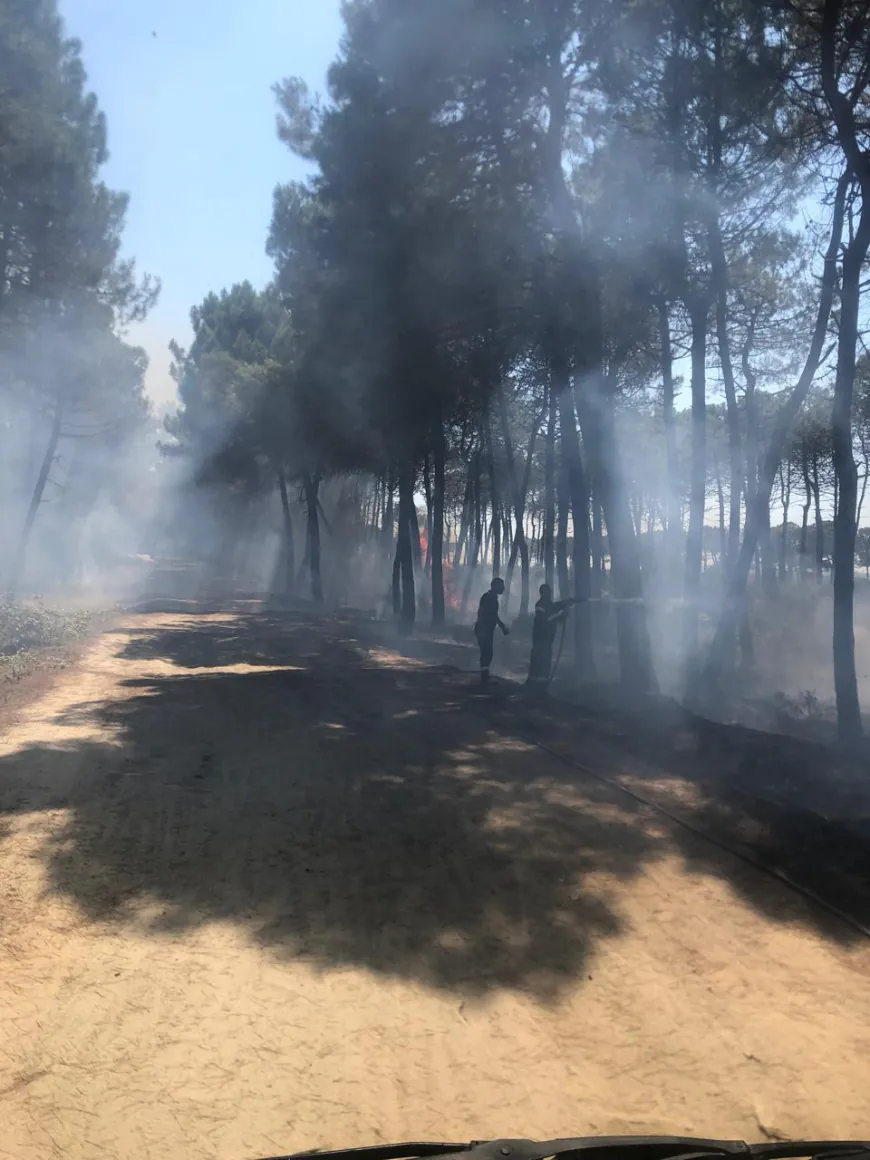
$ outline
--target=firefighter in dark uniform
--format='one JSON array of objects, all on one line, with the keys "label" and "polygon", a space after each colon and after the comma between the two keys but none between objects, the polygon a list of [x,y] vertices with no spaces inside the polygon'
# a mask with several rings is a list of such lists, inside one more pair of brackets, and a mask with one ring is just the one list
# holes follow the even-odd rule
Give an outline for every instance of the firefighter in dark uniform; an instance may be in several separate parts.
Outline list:
[{"label": "firefighter in dark uniform", "polygon": [[545,688],[550,682],[553,663],[553,646],[558,626],[567,617],[568,609],[577,602],[572,599],[557,602],[553,600],[552,589],[546,584],[542,584],[539,590],[540,600],[536,603],[532,631],[532,646],[528,684],[538,688]]},{"label": "firefighter in dark uniform", "polygon": [[503,579],[497,578],[492,581],[490,588],[480,599],[474,631],[480,649],[480,663],[481,685],[486,686],[489,679],[494,647],[494,636],[497,626],[506,637],[510,630],[502,621],[499,614],[499,597],[504,593],[505,585]]}]

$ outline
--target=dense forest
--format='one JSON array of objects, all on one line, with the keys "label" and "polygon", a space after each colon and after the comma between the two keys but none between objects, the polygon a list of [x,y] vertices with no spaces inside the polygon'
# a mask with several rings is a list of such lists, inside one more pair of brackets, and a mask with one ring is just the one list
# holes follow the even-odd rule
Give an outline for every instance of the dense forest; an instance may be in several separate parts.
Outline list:
[{"label": "dense forest", "polygon": [[[757,621],[796,592],[833,591],[832,658],[839,730],[845,740],[862,735],[854,621],[870,568],[867,485],[870,469],[870,368],[863,305],[870,237],[870,10],[863,0],[357,0],[344,4],[345,34],[322,97],[293,77],[276,85],[278,135],[311,176],[277,188],[265,246],[275,265],[271,285],[218,288],[192,310],[193,342],[172,347],[179,402],[160,439],[164,463],[187,473],[172,510],[200,512],[164,534],[178,554],[208,554],[229,574],[271,520],[283,537],[278,588],[320,604],[382,591],[401,631],[469,616],[489,576],[504,576],[512,615],[527,616],[539,578],[578,600],[570,649],[578,681],[605,675],[596,621],[612,614],[619,678],[628,693],[653,693],[661,683],[650,618],[664,604],[684,695],[694,703],[713,698],[752,668]],[[86,85],[78,45],[65,40],[50,0],[1,0],[0,349],[4,406],[3,469],[10,591],[19,588],[30,533],[43,522],[42,552],[74,532],[101,495],[136,496],[121,467],[132,441],[155,442],[141,387],[145,359],[122,336],[152,303],[157,287],[118,259],[125,200],[99,183],[106,128]],[[204,534],[206,507],[223,534]]]}]

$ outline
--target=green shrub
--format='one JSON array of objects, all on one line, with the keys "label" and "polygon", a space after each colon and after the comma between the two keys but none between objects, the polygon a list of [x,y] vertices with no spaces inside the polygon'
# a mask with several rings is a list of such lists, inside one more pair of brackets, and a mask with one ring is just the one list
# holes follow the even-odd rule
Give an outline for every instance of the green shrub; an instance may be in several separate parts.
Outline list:
[{"label": "green shrub", "polygon": [[0,657],[11,657],[21,653],[59,645],[81,639],[87,634],[91,620],[91,614],[87,612],[71,612],[45,608],[40,602],[19,603],[0,598]]}]

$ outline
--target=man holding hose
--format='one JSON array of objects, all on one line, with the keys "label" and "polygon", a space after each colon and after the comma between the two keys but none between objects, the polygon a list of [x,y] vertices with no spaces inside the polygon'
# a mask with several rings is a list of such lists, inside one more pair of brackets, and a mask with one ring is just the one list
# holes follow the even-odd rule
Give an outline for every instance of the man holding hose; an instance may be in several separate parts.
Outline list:
[{"label": "man holding hose", "polygon": [[527,685],[542,689],[546,688],[551,679],[553,664],[553,649],[557,628],[564,621],[571,606],[578,602],[573,599],[555,602],[550,585],[542,584],[539,590],[540,598],[536,605],[532,631],[532,647]]}]

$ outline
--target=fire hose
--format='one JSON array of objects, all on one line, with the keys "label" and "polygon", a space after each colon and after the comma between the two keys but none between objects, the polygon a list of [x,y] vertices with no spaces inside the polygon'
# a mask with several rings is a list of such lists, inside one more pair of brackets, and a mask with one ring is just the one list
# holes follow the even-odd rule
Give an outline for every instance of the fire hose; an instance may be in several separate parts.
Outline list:
[{"label": "fire hose", "polygon": [[[648,599],[644,597],[624,597],[600,596],[584,598],[576,603],[603,605],[642,605],[648,607],[684,607],[693,605],[697,602],[678,597],[659,601]],[[552,683],[556,675],[564,650],[567,622],[567,609],[566,614],[562,619],[559,644],[556,658],[546,683],[547,687]]]},{"label": "fire hose", "polygon": [[567,614],[562,618],[560,640],[557,655],[547,682],[548,687],[551,684],[555,677],[563,652],[565,640],[567,621]]}]

